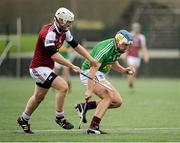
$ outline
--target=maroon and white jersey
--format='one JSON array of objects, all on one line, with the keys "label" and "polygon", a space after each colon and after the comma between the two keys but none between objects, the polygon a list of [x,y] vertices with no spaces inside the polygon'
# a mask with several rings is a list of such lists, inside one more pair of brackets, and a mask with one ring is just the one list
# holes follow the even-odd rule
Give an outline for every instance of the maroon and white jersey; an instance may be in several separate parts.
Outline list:
[{"label": "maroon and white jersey", "polygon": [[35,49],[34,54],[31,61],[29,68],[46,67],[48,67],[52,69],[54,68],[54,62],[51,58],[47,52],[47,50],[45,48],[49,46],[55,46],[58,50],[61,47],[65,39],[68,43],[69,42],[73,40],[73,36],[71,35],[70,31],[62,32],[64,31],[59,31],[59,30],[55,23],[50,23],[48,24],[43,26],[39,34]]},{"label": "maroon and white jersey", "polygon": [[129,48],[127,52],[127,56],[139,57],[139,52],[142,47],[142,46],[146,45],[146,40],[144,35],[142,34],[136,34],[138,35],[134,35],[133,38],[133,44],[129,46]]}]

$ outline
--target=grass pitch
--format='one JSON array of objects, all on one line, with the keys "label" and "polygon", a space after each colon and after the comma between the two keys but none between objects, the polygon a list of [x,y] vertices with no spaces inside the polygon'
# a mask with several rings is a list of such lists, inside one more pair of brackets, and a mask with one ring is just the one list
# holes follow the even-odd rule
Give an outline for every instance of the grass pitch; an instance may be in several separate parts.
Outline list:
[{"label": "grass pitch", "polygon": [[23,133],[20,127],[16,123],[16,119],[22,112],[28,99],[33,94],[34,81],[29,78],[18,79],[12,78],[4,78],[0,77],[0,84],[0,141],[32,142],[37,141],[47,141],[51,142],[55,141],[60,142],[118,142],[136,141],[153,142],[180,141],[180,79],[139,79],[137,82],[134,94],[130,93],[127,87],[127,82],[125,79],[111,78],[112,83],[119,91],[123,98],[123,104],[121,108],[108,110],[108,111],[101,123],[101,128],[110,133],[106,135],[89,135],[85,134],[85,130],[88,126],[94,111],[90,111],[88,114],[88,124],[83,124],[81,130],[77,130],[79,120],[73,107],[76,102],[83,101],[83,95],[85,88],[80,82],[78,78],[72,78],[72,90],[66,101],[65,108],[65,114],[69,121],[75,125],[75,129],[68,131],[64,130],[57,125],[54,120],[55,116],[54,105],[54,92],[50,90],[46,98],[33,115],[30,121],[33,130],[36,133],[31,135]]}]

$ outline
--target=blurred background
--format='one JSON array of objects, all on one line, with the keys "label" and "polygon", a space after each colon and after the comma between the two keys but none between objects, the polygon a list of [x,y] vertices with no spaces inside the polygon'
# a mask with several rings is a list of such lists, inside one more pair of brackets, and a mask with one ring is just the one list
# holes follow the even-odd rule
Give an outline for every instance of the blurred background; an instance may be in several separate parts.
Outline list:
[{"label": "blurred background", "polygon": [[[180,9],[180,0],[90,0],[35,0],[1,0],[0,3],[0,76],[14,76],[18,77],[29,76],[28,66],[32,56],[38,34],[42,25],[53,21],[54,14],[59,7],[66,7],[75,13],[75,21],[72,28],[72,32],[75,38],[79,40],[84,46],[90,50],[98,41],[113,37],[118,30],[123,28],[124,29],[130,30],[131,23],[137,21],[141,23],[142,27],[142,33],[145,34],[150,56],[150,62],[147,66],[142,62],[139,73],[139,77],[162,77],[175,78],[180,77]],[[75,54],[72,54],[72,59],[73,63],[80,65],[82,61],[81,57]],[[124,65],[126,64],[122,56],[122,61]],[[110,74],[115,75],[115,72]]]}]

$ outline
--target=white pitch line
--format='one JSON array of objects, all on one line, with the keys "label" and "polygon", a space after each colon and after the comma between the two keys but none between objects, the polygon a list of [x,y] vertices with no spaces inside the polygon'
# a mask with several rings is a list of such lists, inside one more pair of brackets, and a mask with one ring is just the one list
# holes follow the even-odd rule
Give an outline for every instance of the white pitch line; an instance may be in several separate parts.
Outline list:
[{"label": "white pitch line", "polygon": [[[180,127],[176,127],[178,128],[119,128],[109,129],[107,128],[102,130],[109,131],[115,131],[113,130],[119,131],[123,131],[132,130],[136,131],[141,130],[180,130]],[[78,129],[66,130],[58,129],[60,130],[56,129],[43,129],[41,130],[32,130],[35,132],[79,132],[86,131],[86,129]],[[20,129],[18,130],[0,130],[0,133],[15,132],[22,132],[22,130]]]},{"label": "white pitch line", "polygon": [[[180,127],[172,128],[157,128],[151,127],[153,128],[118,128],[118,130],[180,130]],[[111,129],[110,128],[110,130],[111,130]]]},{"label": "white pitch line", "polygon": [[[143,143],[180,143],[180,142],[140,142]],[[52,141],[54,142],[44,142],[47,143],[83,143],[81,142],[56,142]],[[84,142],[87,143],[113,143],[111,142]],[[129,141],[131,142],[127,141],[129,142],[112,142],[115,143],[136,143],[138,142],[133,142]],[[34,142],[12,142],[15,143],[36,143]],[[11,142],[0,142],[1,143],[13,143]],[[45,143],[43,142],[36,142],[39,143]]]},{"label": "white pitch line", "polygon": [[[140,142],[143,143],[180,143],[180,142]],[[54,142],[44,142],[47,143],[83,143],[81,142],[56,142],[52,141]],[[84,142],[87,143],[113,143],[111,142]],[[115,143],[136,143],[138,142],[133,142],[129,141],[131,142],[112,142]],[[15,143],[35,143],[33,142],[12,142]],[[13,143],[11,142],[0,142],[1,143]],[[36,142],[39,143],[45,143],[43,142]]]}]

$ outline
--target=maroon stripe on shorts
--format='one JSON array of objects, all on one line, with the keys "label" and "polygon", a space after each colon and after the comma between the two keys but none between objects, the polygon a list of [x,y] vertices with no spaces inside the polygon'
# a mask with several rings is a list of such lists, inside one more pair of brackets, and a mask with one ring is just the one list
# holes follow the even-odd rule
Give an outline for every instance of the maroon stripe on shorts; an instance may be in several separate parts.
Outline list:
[{"label": "maroon stripe on shorts", "polygon": [[45,81],[45,79],[38,73],[39,72],[34,69],[32,69],[33,74],[38,77],[41,81]]}]

